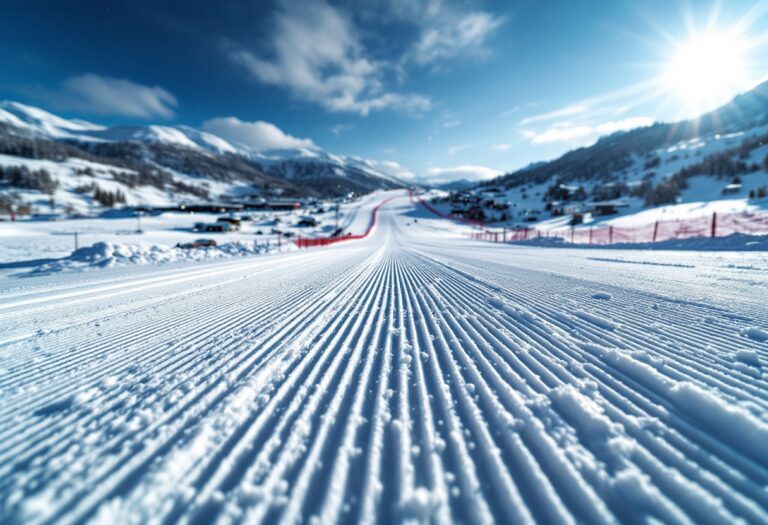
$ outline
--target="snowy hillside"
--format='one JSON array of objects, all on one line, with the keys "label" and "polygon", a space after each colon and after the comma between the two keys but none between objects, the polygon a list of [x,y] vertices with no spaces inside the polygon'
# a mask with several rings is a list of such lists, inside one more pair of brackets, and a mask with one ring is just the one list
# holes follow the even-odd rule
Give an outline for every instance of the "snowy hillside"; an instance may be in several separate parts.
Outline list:
[{"label": "snowy hillside", "polygon": [[[553,161],[535,164],[475,187],[475,193],[494,192],[493,199],[507,204],[507,209],[485,209],[486,220],[500,224],[517,225],[525,224],[546,228],[566,225],[574,213],[583,216],[583,222],[611,223],[617,217],[623,218],[621,224],[629,224],[633,215],[639,221],[684,217],[715,212],[741,212],[768,208],[768,82],[736,98],[730,103],[695,120],[669,124],[660,123],[604,137],[592,146],[571,151]],[[615,212],[604,216],[592,212],[595,204],[614,203]]]},{"label": "snowy hillside", "polygon": [[[122,126],[108,127],[84,121],[65,119],[41,109],[14,102],[0,102],[0,168],[23,168],[31,173],[13,175],[5,174],[0,181],[3,208],[14,205],[23,209],[32,207],[39,211],[51,203],[81,212],[104,204],[93,197],[94,191],[83,190],[96,184],[104,191],[119,192],[118,204],[137,205],[159,205],[206,200],[220,200],[236,195],[318,196],[323,197],[402,187],[405,183],[387,170],[376,168],[387,163],[333,155],[316,148],[288,150],[257,150],[187,126]],[[39,170],[44,170],[53,179],[48,183],[37,183]]]}]

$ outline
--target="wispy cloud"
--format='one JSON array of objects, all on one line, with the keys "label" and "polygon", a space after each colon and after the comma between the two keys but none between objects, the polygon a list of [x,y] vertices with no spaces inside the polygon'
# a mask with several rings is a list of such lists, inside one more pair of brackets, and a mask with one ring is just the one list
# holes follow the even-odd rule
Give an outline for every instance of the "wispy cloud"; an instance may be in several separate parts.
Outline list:
[{"label": "wispy cloud", "polygon": [[424,24],[418,39],[411,47],[406,55],[406,59],[421,65],[425,65],[463,55],[476,56],[486,54],[487,50],[484,45],[489,35],[502,25],[504,19],[488,12],[480,11],[466,12],[457,6],[449,5],[445,2],[426,2],[424,8],[428,22]]},{"label": "wispy cloud", "polygon": [[498,115],[499,118],[505,118],[513,115],[519,112],[521,108],[521,105],[517,105],[512,108],[501,112]]},{"label": "wispy cloud", "polygon": [[582,99],[559,108],[527,117],[521,120],[519,124],[522,126],[553,121],[578,116],[593,117],[609,114],[617,115],[625,113],[634,108],[651,100],[657,99],[664,93],[658,84],[658,79],[635,84],[623,89],[605,93],[589,98]]},{"label": "wispy cloud", "polygon": [[43,100],[56,109],[102,115],[115,115],[145,119],[156,118],[173,119],[178,102],[175,96],[162,87],[144,85],[125,79],[116,78],[89,73],[68,77],[58,89],[28,90],[28,94]]},{"label": "wispy cloud", "polygon": [[329,129],[336,137],[340,136],[344,132],[348,131],[354,128],[354,124],[338,124],[330,127]]},{"label": "wispy cloud", "polygon": [[642,103],[656,98],[660,95],[655,80],[632,85],[627,88],[576,101],[557,109],[526,117],[519,122],[521,135],[530,143],[536,145],[558,143],[566,143],[572,147],[590,145],[602,136],[616,132],[653,124],[653,119],[643,116],[628,117],[628,113]]},{"label": "wispy cloud", "polygon": [[438,167],[430,168],[427,174],[427,178],[429,182],[438,184],[460,180],[486,180],[499,176],[502,172],[483,166],[467,165],[455,166],[457,167],[442,168]]},{"label": "wispy cloud", "polygon": [[474,144],[461,144],[459,145],[453,146],[448,149],[448,154],[450,155],[454,155],[458,153],[474,146]]},{"label": "wispy cloud", "polygon": [[524,118],[520,121],[520,125],[524,126],[536,123],[545,122],[569,117],[587,112],[590,106],[586,104],[576,104],[570,106]]},{"label": "wispy cloud", "polygon": [[218,117],[204,122],[202,129],[230,141],[246,145],[256,149],[272,149],[287,148],[316,147],[312,140],[297,138],[284,132],[276,126],[268,122],[260,121],[250,122],[242,121],[235,117]]},{"label": "wispy cloud", "polygon": [[394,109],[409,112],[421,112],[431,107],[429,98],[417,94],[399,93],[385,90],[382,78],[387,65],[369,58],[353,20],[334,7],[322,1],[282,2],[272,20],[273,31],[269,36],[270,53],[266,56],[241,48],[228,49],[228,56],[262,83],[285,87],[297,98],[317,103],[333,111],[351,112],[366,115],[372,111]]},{"label": "wispy cloud", "polygon": [[[277,7],[270,19],[269,28],[261,49],[229,42],[225,47],[226,56],[261,83],[285,88],[297,99],[319,104],[331,111],[356,113],[365,116],[374,111],[389,110],[419,114],[431,109],[432,100],[424,94],[406,92],[401,88],[392,88],[405,82],[409,69],[422,67],[439,68],[451,60],[466,56],[477,57],[489,54],[488,39],[504,22],[504,18],[487,11],[470,8],[465,3],[453,0],[380,1],[368,5],[334,6],[323,0],[278,0]],[[382,19],[401,25],[404,41],[396,46],[383,45],[371,36]]]},{"label": "wispy cloud", "polygon": [[512,144],[501,143],[500,144],[496,144],[492,147],[497,151],[504,152],[508,151],[512,148]]},{"label": "wispy cloud", "polygon": [[562,142],[567,142],[581,146],[591,144],[600,137],[619,131],[650,125],[653,123],[653,119],[646,117],[634,117],[621,120],[605,122],[593,125],[575,125],[569,122],[557,123],[542,131],[522,130],[522,135],[532,144],[544,144]]}]

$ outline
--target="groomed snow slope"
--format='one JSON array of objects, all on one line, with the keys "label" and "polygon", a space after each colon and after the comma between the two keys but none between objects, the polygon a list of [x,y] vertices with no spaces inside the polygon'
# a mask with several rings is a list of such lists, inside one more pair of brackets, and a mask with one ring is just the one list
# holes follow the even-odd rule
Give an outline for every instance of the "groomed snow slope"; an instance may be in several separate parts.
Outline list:
[{"label": "groomed snow slope", "polygon": [[658,521],[668,523],[768,523],[768,305],[768,262],[763,254],[611,251],[610,257],[591,251],[504,246],[468,240],[443,221],[429,219],[403,197],[384,207],[370,239],[287,254],[150,269],[137,267],[23,280],[5,278],[0,299],[0,523],[313,523],[418,521],[440,523],[598,523]]}]

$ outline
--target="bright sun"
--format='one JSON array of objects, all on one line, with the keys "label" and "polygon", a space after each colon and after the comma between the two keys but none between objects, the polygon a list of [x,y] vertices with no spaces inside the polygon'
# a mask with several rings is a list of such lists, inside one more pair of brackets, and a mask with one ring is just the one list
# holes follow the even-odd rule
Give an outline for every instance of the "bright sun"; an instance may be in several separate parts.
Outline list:
[{"label": "bright sun", "polygon": [[665,81],[670,89],[683,106],[684,111],[696,113],[713,109],[717,106],[726,102],[748,83],[746,61],[746,46],[742,38],[736,34],[708,32],[692,36],[689,40],[678,45],[673,58],[668,66]]}]

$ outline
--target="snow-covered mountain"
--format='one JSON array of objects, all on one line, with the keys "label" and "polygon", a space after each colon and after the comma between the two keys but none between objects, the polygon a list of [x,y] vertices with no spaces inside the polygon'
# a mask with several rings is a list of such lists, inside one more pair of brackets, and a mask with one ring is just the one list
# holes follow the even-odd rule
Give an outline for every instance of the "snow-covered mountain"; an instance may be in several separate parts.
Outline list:
[{"label": "snow-covered mountain", "polygon": [[42,137],[55,139],[92,140],[89,134],[104,131],[106,127],[81,120],[73,119],[65,119],[39,108],[11,101],[2,101],[0,105],[0,122],[30,132],[37,134]]},{"label": "snow-covered mountain", "polygon": [[[703,156],[730,148],[746,138],[764,134],[768,129],[768,81],[751,90],[736,97],[729,103],[713,111],[691,120],[671,123],[657,123],[653,125],[615,133],[602,138],[592,146],[575,149],[552,161],[535,163],[481,185],[498,184],[513,186],[532,183],[539,184],[556,180],[567,183],[592,182],[609,182],[622,179],[632,172],[661,172],[672,175],[653,159],[667,152],[679,151],[674,160],[680,160],[680,150],[690,150],[681,154],[692,163],[702,160]],[[674,167],[679,169],[684,163],[677,163]],[[708,144],[706,149],[698,152],[704,144]]]},{"label": "snow-covered mountain", "polygon": [[562,215],[563,211],[589,209],[589,203],[613,200],[622,205],[620,214],[634,214],[646,209],[679,204],[708,203],[727,200],[730,204],[722,210],[739,211],[768,206],[765,195],[768,184],[768,81],[717,109],[692,120],[670,123],[659,123],[602,137],[594,145],[573,150],[552,161],[536,163],[493,180],[474,185],[481,193],[491,188],[501,192],[498,197],[510,203],[509,215],[516,221],[540,222]]},{"label": "snow-covered mountain", "polygon": [[[273,150],[260,150],[224,139],[212,133],[185,126],[168,126],[158,125],[109,127],[85,121],[66,119],[41,109],[16,102],[0,102],[0,124],[4,124],[7,133],[47,140],[64,142],[93,153],[116,152],[116,145],[125,145],[126,154],[135,162],[142,155],[160,167],[185,172],[177,168],[207,158],[209,163],[217,160],[227,164],[245,162],[271,179],[268,185],[275,190],[281,187],[290,192],[306,190],[310,194],[333,195],[353,191],[359,193],[405,186],[405,182],[392,174],[392,170],[378,168],[389,163],[330,154],[318,148],[304,148]],[[207,173],[215,178],[219,175],[232,179],[243,178],[247,182],[252,176],[238,177],[237,169],[231,169],[229,173]],[[135,145],[147,146],[137,153]],[[207,175],[204,173],[187,173],[191,175]]]}]

